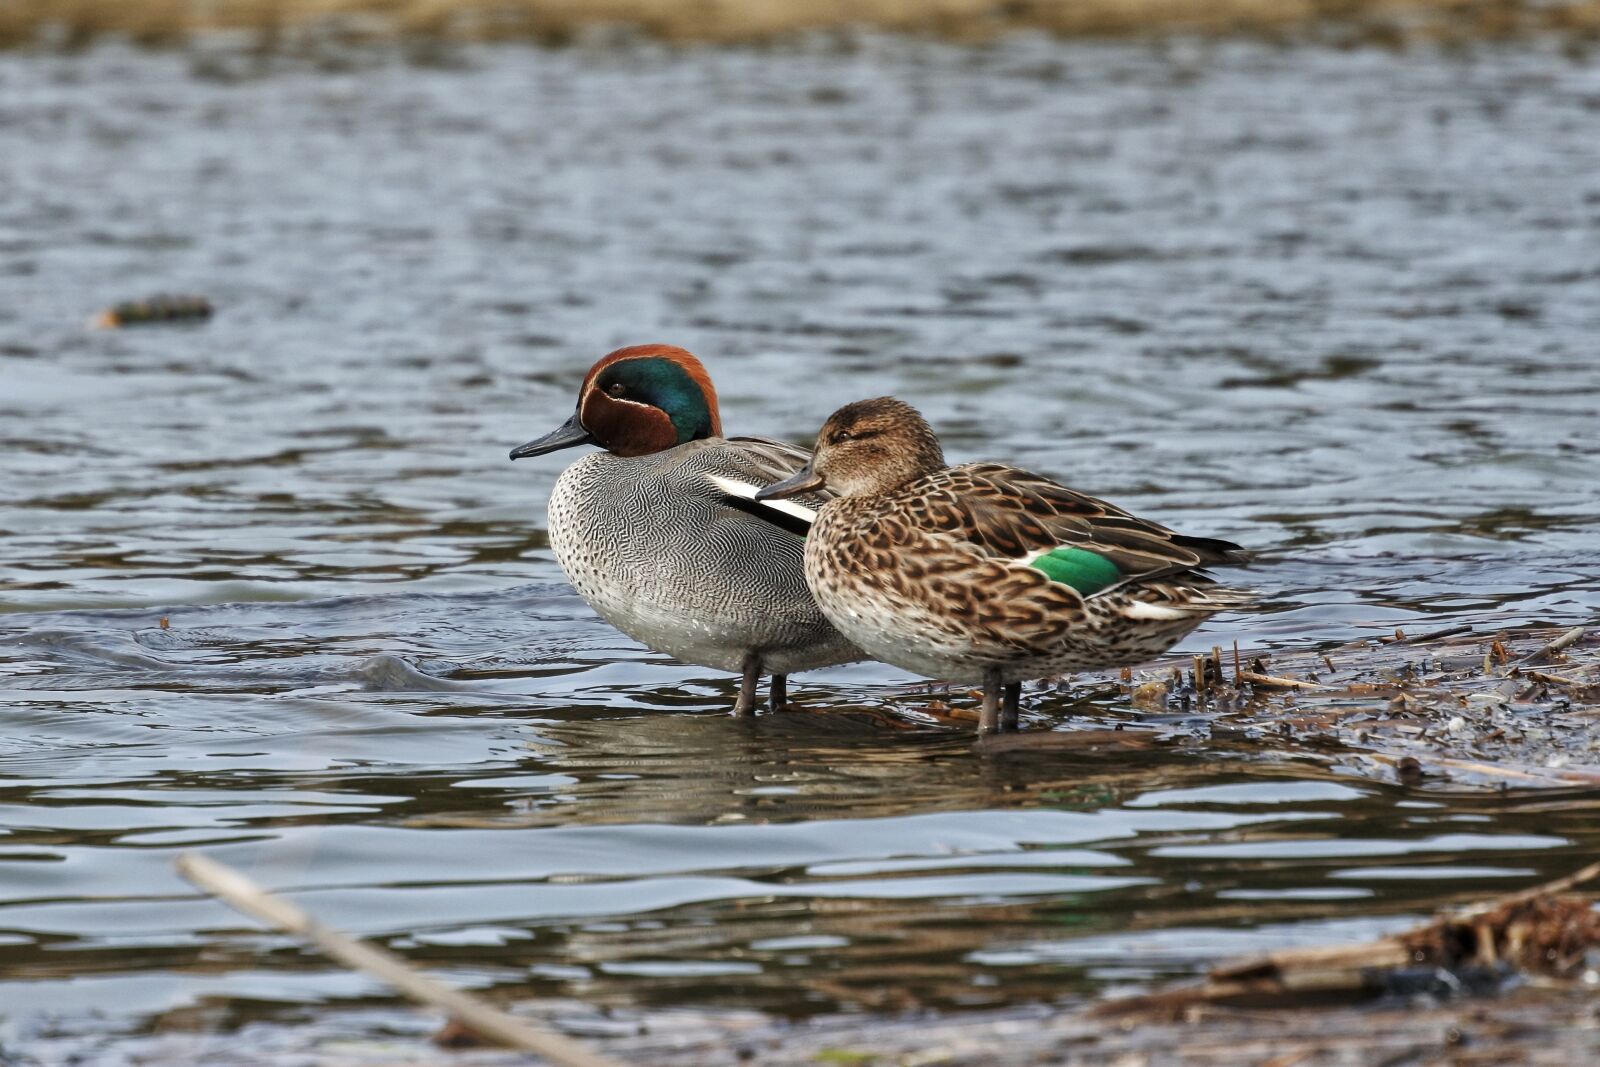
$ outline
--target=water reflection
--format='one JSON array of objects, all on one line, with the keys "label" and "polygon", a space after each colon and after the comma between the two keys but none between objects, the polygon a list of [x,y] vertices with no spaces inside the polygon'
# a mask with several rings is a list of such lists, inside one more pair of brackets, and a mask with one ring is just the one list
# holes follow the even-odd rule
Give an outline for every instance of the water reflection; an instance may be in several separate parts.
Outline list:
[{"label": "water reflection", "polygon": [[[1561,870],[1597,842],[1581,807],[1470,794],[1418,801],[1395,789],[1334,779],[1325,771],[1143,722],[1124,707],[1088,707],[1070,693],[1036,695],[1033,709],[1077,716],[1083,745],[976,749],[964,730],[917,723],[918,690],[861,678],[871,667],[819,672],[803,690],[810,710],[740,721],[724,715],[728,682],[621,648],[614,632],[576,619],[570,594],[530,589],[511,597],[441,596],[405,605],[432,660],[388,656],[380,685],[358,639],[338,636],[394,614],[382,599],[193,609],[198,626],[143,627],[137,612],[13,617],[26,625],[0,645],[0,665],[31,667],[13,678],[11,778],[1,785],[1,979],[18,1011],[102,1006],[117,974],[162,974],[126,1010],[166,1011],[204,992],[253,988],[266,1009],[304,998],[372,996],[281,938],[260,933],[215,939],[242,921],[176,883],[169,866],[177,851],[201,846],[340,924],[516,996],[574,996],[601,1003],[746,1005],[780,1013],[989,1005],[1070,994],[1193,971],[1215,946],[1256,947],[1386,929],[1401,916],[1477,890],[1484,876],[1513,881]],[[446,661],[425,633],[451,619],[460,660]],[[554,658],[521,631],[561,640]],[[163,710],[181,685],[186,716]],[[1108,717],[1129,727],[1121,735],[1098,728]]]}]

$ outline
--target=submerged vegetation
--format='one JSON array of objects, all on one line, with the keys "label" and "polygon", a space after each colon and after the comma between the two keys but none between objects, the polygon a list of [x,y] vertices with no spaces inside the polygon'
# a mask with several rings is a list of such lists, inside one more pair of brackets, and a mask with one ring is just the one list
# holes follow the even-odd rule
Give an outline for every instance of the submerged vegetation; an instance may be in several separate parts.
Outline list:
[{"label": "submerged vegetation", "polygon": [[291,45],[299,34],[326,32],[371,39],[529,40],[552,44],[566,43],[598,29],[626,27],[669,41],[752,42],[798,32],[866,28],[975,40],[1009,31],[1034,30],[1066,36],[1112,36],[1172,32],[1263,35],[1320,34],[1342,43],[1399,44],[1411,39],[1458,41],[1557,31],[1585,39],[1600,35],[1600,0],[1058,0],[814,0],[801,4],[783,0],[718,0],[694,4],[672,0],[14,0],[0,8],[0,45],[81,45],[102,36],[122,36],[147,45],[175,44],[208,31],[245,31],[256,35],[263,46]]}]

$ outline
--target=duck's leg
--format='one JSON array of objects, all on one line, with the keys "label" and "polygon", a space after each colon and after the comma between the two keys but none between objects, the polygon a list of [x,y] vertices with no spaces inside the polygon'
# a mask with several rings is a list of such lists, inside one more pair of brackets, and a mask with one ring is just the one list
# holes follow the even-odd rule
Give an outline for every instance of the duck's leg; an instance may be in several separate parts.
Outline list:
[{"label": "duck's leg", "polygon": [[788,704],[787,689],[787,676],[782,674],[773,674],[770,681],[769,698],[771,707],[776,711],[782,711]]},{"label": "duck's leg", "polygon": [[1017,730],[1020,704],[1021,682],[1016,682],[1004,687],[1004,698],[1001,711],[1000,726],[1002,730]]},{"label": "duck's leg", "polygon": [[750,716],[755,714],[757,702],[757,692],[761,675],[761,657],[757,652],[751,652],[745,658],[742,664],[742,679],[738,697],[732,713],[736,716]]},{"label": "duck's leg", "polygon": [[984,734],[997,732],[1000,727],[1000,701],[1002,688],[1000,670],[996,669],[985,670],[983,678],[983,697],[978,730]]}]

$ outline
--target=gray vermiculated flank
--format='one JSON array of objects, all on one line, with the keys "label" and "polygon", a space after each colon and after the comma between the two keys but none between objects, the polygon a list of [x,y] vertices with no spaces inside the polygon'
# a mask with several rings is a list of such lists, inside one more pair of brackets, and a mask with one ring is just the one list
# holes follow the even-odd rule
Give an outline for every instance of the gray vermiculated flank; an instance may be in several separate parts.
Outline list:
[{"label": "gray vermiculated flank", "polygon": [[[799,536],[729,505],[705,476],[714,473],[760,485],[789,476],[806,462],[809,453],[794,446],[759,438],[697,440],[647,457],[623,457],[599,451],[572,463],[558,479],[549,502],[549,540],[558,560],[579,594],[609,623],[640,642],[683,661],[737,673],[750,650],[760,652],[766,672],[785,673],[861,659],[863,654],[836,632],[819,611],[803,577],[804,540]],[[815,508],[820,497],[802,501]]]}]

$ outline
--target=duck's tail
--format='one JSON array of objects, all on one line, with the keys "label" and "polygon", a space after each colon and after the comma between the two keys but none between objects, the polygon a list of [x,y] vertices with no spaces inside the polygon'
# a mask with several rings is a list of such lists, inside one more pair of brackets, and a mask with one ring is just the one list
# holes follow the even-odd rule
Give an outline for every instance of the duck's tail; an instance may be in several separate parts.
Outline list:
[{"label": "duck's tail", "polygon": [[1119,588],[1106,598],[1111,602],[1104,606],[1129,621],[1178,623],[1187,620],[1196,623],[1218,612],[1249,610],[1259,602],[1259,595],[1252,590],[1218,584],[1201,574],[1188,573],[1180,580],[1162,580],[1130,584]]}]

